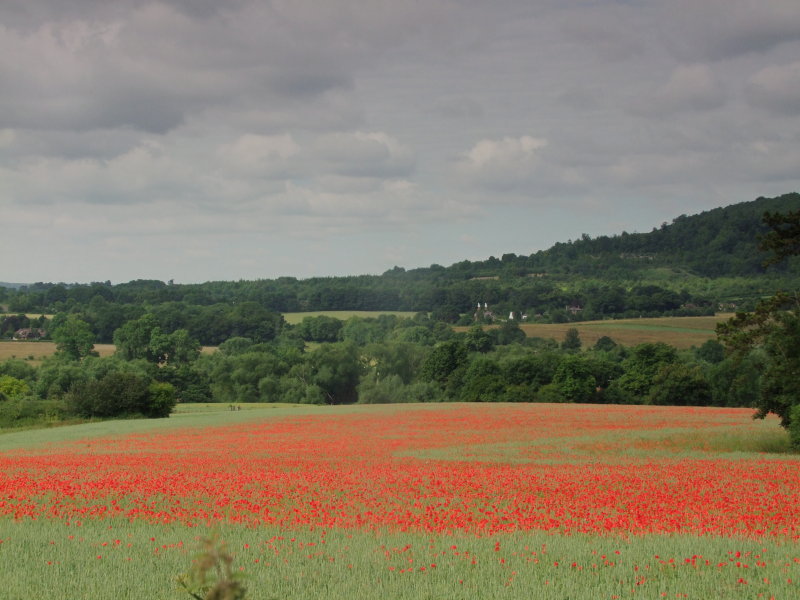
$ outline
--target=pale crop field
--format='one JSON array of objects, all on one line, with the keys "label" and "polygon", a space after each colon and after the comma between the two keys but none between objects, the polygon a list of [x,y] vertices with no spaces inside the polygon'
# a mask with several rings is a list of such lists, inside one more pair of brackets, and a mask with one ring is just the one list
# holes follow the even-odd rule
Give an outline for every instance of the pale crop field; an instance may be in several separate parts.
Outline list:
[{"label": "pale crop field", "polygon": [[774,419],[754,422],[746,409],[526,404],[458,404],[338,407],[259,405],[232,412],[226,405],[184,405],[170,419],[118,421],[0,435],[0,570],[3,574],[3,598],[190,598],[175,579],[192,567],[201,538],[217,534],[252,599],[348,598],[436,599],[795,598],[800,592],[800,457],[787,453],[787,436]]},{"label": "pale crop field", "polygon": [[327,316],[336,318],[344,321],[352,317],[369,318],[376,318],[382,315],[394,315],[403,318],[411,318],[415,316],[416,312],[406,311],[312,311],[308,312],[293,312],[283,313],[284,320],[288,323],[294,325],[299,324],[305,317],[312,317]]},{"label": "pale crop field", "polygon": [[[40,364],[43,359],[56,353],[56,347],[55,343],[47,341],[0,341],[0,362],[10,359],[17,359],[29,361],[35,365]],[[94,344],[94,350],[102,357],[107,357],[113,355],[116,350],[115,344],[99,344]],[[205,354],[209,354],[215,352],[217,347],[203,346],[200,351]]]},{"label": "pale crop field", "polygon": [[626,346],[633,346],[643,343],[663,342],[680,349],[698,347],[710,339],[716,339],[715,328],[718,322],[723,322],[734,315],[728,314],[720,314],[715,316],[691,317],[673,317],[607,320],[557,324],[523,323],[521,327],[528,337],[552,338],[560,342],[571,327],[577,329],[585,347],[593,346],[600,337],[607,336]]},{"label": "pale crop field", "polygon": [[[46,357],[53,355],[56,351],[56,347],[55,343],[47,341],[0,341],[0,362],[10,359],[19,359],[29,361],[33,364],[39,364]],[[112,344],[95,344],[94,349],[98,352],[100,356],[111,356],[115,351],[115,346]]]}]

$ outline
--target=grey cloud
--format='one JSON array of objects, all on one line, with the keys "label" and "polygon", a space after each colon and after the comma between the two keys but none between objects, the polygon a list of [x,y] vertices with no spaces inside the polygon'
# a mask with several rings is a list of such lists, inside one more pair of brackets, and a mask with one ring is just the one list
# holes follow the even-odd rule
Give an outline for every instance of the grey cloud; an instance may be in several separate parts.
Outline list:
[{"label": "grey cloud", "polygon": [[588,6],[579,11],[567,9],[561,17],[561,32],[570,40],[586,47],[598,58],[604,61],[622,61],[641,54],[647,45],[641,36],[641,21],[649,15],[649,11],[641,9],[631,11],[630,7],[607,3],[593,6]]},{"label": "grey cloud", "polygon": [[[214,273],[195,265],[192,278],[271,276],[269,261],[257,260],[244,271],[244,257],[266,239],[277,249],[296,246],[297,264],[312,263],[303,240],[316,239],[324,249],[359,230],[372,232],[347,249],[365,256],[364,265],[379,272],[387,268],[373,261],[407,239],[396,232],[415,230],[421,265],[464,258],[457,241],[460,233],[473,233],[483,249],[507,251],[510,227],[535,221],[553,242],[594,228],[598,216],[645,228],[687,210],[785,192],[800,185],[800,141],[792,129],[797,112],[797,1],[759,0],[497,0],[431,0],[424,2],[339,0],[1,0],[0,5],[0,173],[6,229],[14,234],[37,222],[41,231],[69,231],[76,244],[58,252],[71,258],[85,256],[86,243],[114,232],[114,261],[145,277],[162,268],[157,256],[197,248],[195,237],[213,234],[220,248],[240,244],[234,259],[215,251]],[[155,262],[142,266],[130,250],[147,234]],[[520,244],[538,245],[542,237],[520,227]],[[0,241],[8,254],[16,247],[8,237]],[[165,216],[158,224],[147,220],[147,212]],[[176,265],[197,263],[186,253]],[[594,219],[582,222],[592,201]]]},{"label": "grey cloud", "polygon": [[800,11],[795,0],[679,0],[660,3],[660,21],[666,45],[683,61],[695,61],[704,59],[715,60],[727,59],[749,53],[764,53],[784,43],[800,40]]},{"label": "grey cloud", "polygon": [[718,108],[724,104],[726,97],[723,89],[709,67],[705,65],[696,64],[694,65],[682,65],[673,70],[668,80],[662,85],[635,101],[631,107],[634,113],[649,116],[657,116],[678,113],[686,111],[703,111]]},{"label": "grey cloud", "polygon": [[339,133],[322,136],[316,140],[311,151],[313,157],[323,161],[323,166],[338,175],[354,177],[406,177],[410,175],[415,165],[415,158],[412,151],[396,139],[382,132],[355,132],[353,133]]},{"label": "grey cloud", "polygon": [[[59,156],[67,160],[111,158],[123,154],[141,141],[142,134],[132,129],[114,130],[105,129],[88,132],[71,130],[47,131],[32,130],[15,133],[13,142],[5,146],[7,161],[20,160],[34,156]],[[0,143],[0,156],[5,151]]]},{"label": "grey cloud", "polygon": [[[354,69],[406,35],[403,25],[420,28],[430,11],[393,10],[389,5],[360,10],[355,3],[334,3],[330,6],[304,2],[263,4],[254,2],[226,5],[223,18],[207,19],[210,9],[176,11],[176,4],[136,3],[114,3],[83,21],[67,14],[79,15],[78,6],[93,7],[97,4],[72,2],[63,12],[63,20],[42,20],[29,29],[0,28],[0,86],[9,92],[0,99],[0,126],[48,129],[131,127],[154,133],[165,133],[183,123],[191,113],[238,102],[259,102],[278,111],[291,109],[292,104],[336,90],[352,90]],[[16,5],[9,9],[14,15],[23,9]],[[184,9],[191,3],[180,3],[177,8]]]},{"label": "grey cloud", "polygon": [[476,100],[472,98],[460,96],[460,97],[439,98],[429,110],[429,112],[435,115],[450,119],[480,119],[485,113],[483,106]]},{"label": "grey cloud", "polygon": [[749,80],[746,90],[747,99],[754,106],[785,115],[800,115],[800,61],[784,65],[771,65],[760,70]]}]

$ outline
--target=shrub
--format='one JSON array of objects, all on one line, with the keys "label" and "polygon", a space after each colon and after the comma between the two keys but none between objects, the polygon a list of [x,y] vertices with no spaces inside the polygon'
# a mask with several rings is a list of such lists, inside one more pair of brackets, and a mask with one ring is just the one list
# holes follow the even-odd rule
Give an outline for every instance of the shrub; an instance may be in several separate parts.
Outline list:
[{"label": "shrub", "polygon": [[170,383],[152,382],[148,387],[148,396],[144,414],[151,418],[161,418],[168,417],[172,411],[177,401],[175,388]]},{"label": "shrub", "polygon": [[790,421],[787,429],[790,437],[790,443],[793,449],[800,451],[800,404],[795,404],[790,410],[789,414],[790,416]]},{"label": "shrub", "polygon": [[150,394],[149,390],[150,380],[132,373],[115,371],[107,374],[100,379],[74,385],[66,396],[68,404],[76,415],[87,418],[96,417],[104,418],[121,416],[144,415],[149,414],[149,406]]},{"label": "shrub", "polygon": [[40,400],[28,397],[29,398],[21,398],[0,402],[0,427],[18,427],[40,423],[44,421],[56,421],[64,419],[67,415],[67,407],[63,402],[50,400]]},{"label": "shrub", "polygon": [[541,403],[563,403],[567,401],[561,393],[557,384],[552,383],[543,386],[537,391],[535,401]]},{"label": "shrub", "polygon": [[12,399],[24,396],[30,393],[29,387],[25,381],[16,378],[9,375],[0,375],[0,398],[5,398]]}]

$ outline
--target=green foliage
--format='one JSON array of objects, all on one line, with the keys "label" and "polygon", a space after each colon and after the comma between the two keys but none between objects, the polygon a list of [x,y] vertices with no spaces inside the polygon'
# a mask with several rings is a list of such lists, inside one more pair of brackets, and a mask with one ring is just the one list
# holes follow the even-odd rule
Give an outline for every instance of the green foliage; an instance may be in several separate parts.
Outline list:
[{"label": "green foliage", "polygon": [[789,423],[787,428],[790,438],[790,443],[793,449],[800,450],[800,404],[796,404],[791,407],[789,414]]},{"label": "green foliage", "polygon": [[69,414],[66,405],[62,402],[54,400],[39,400],[28,396],[8,400],[0,401],[0,428],[10,428],[25,427],[39,424],[56,422],[68,418]]},{"label": "green foliage", "polygon": [[355,345],[347,343],[325,344],[310,355],[310,362],[313,369],[312,382],[321,388],[328,404],[340,404],[356,402],[358,398],[357,387],[364,368],[360,360],[359,348]]},{"label": "green foliage", "polygon": [[[779,416],[784,427],[791,427],[793,408],[800,404],[800,395],[797,384],[800,367],[800,293],[777,292],[772,298],[759,302],[754,311],[749,313],[739,313],[727,322],[718,326],[717,331],[719,337],[731,351],[735,359],[741,361],[754,349],[759,349],[761,354],[761,383],[757,406],[757,416],[763,418],[770,412]],[[761,248],[773,252],[767,261],[769,265],[800,254],[800,212],[790,212],[783,215],[766,213],[763,220],[772,229],[763,239]]]},{"label": "green foliage", "polygon": [[503,378],[501,369],[497,362],[488,356],[477,356],[470,363],[465,372],[461,383],[459,400],[469,402],[498,402],[503,400],[506,384]]},{"label": "green foliage", "polygon": [[561,356],[554,352],[540,352],[534,353],[529,351],[522,354],[513,355],[505,358],[501,361],[505,381],[512,386],[524,386],[536,389],[551,382],[561,360]]},{"label": "green foliage", "polygon": [[467,332],[464,339],[464,343],[468,351],[473,352],[480,352],[484,353],[489,352],[493,349],[494,345],[493,337],[488,333],[479,325],[473,325]]},{"label": "green foliage", "polygon": [[633,348],[630,356],[622,362],[624,373],[614,383],[617,388],[613,393],[618,400],[622,400],[626,395],[633,402],[641,402],[647,397],[657,372],[664,365],[678,361],[677,352],[674,348],[663,343],[662,342],[641,344]]},{"label": "green foliage", "polygon": [[498,327],[493,329],[489,332],[491,336],[494,345],[506,345],[525,342],[526,334],[515,320],[508,320]]},{"label": "green foliage", "polygon": [[725,348],[718,340],[710,339],[696,349],[695,353],[698,359],[705,361],[712,364],[717,364],[721,362],[725,359]]},{"label": "green foliage", "polygon": [[152,382],[148,387],[148,397],[145,415],[152,418],[161,418],[168,417],[177,403],[175,388],[170,383],[158,382]]},{"label": "green foliage", "polygon": [[551,383],[541,387],[536,394],[536,402],[547,403],[562,403],[568,401],[561,392],[561,387],[555,383]]},{"label": "green foliage", "polygon": [[575,328],[570,328],[566,331],[564,339],[561,345],[562,350],[572,353],[579,352],[582,346],[582,342],[580,338],[578,330]]},{"label": "green foliage", "polygon": [[593,347],[593,349],[597,351],[610,352],[617,348],[617,343],[613,339],[608,336],[603,336],[598,339]]},{"label": "green foliage", "polygon": [[0,400],[16,399],[27,395],[30,393],[30,389],[27,383],[23,380],[12,377],[9,375],[0,375]]},{"label": "green foliage", "polygon": [[678,362],[662,365],[653,378],[653,382],[645,402],[649,404],[662,405],[706,406],[712,404],[712,390],[699,365],[691,366]]},{"label": "green foliage", "polygon": [[364,345],[369,343],[382,342],[387,334],[387,329],[384,324],[375,319],[356,317],[350,317],[341,329],[341,339],[345,341],[358,345]]},{"label": "green foliage", "polygon": [[358,402],[362,404],[380,404],[401,403],[411,401],[406,397],[405,390],[405,385],[400,377],[396,375],[390,375],[381,379],[374,373],[371,374],[362,378],[358,386]]},{"label": "green foliage", "polygon": [[763,217],[764,224],[771,228],[769,232],[762,237],[760,245],[761,250],[769,252],[773,255],[767,260],[767,264],[776,264],[788,258],[800,255],[800,210],[794,210],[784,214],[766,211]]},{"label": "green foliage", "polygon": [[57,399],[62,397],[75,384],[86,382],[90,377],[88,370],[79,363],[54,359],[47,359],[39,368],[36,375],[35,391],[39,397]]},{"label": "green foliage", "polygon": [[745,407],[755,407],[760,393],[761,363],[760,353],[755,352],[743,358],[727,358],[721,362],[708,368],[706,376],[712,391],[712,404],[716,406]]},{"label": "green foliage", "polygon": [[590,402],[594,398],[596,387],[596,380],[586,360],[576,355],[567,355],[561,360],[553,377],[552,384],[557,389],[560,396],[570,402],[583,403]]},{"label": "green foliage", "polygon": [[153,382],[148,378],[128,371],[111,371],[99,379],[94,379],[73,385],[65,398],[71,413],[84,418],[108,418],[124,416],[143,416],[155,418],[168,416],[175,404],[175,390],[170,384]]},{"label": "green foliage", "polygon": [[171,384],[174,388],[177,400],[184,403],[199,403],[211,401],[211,391],[207,374],[203,372],[194,364],[182,364],[175,367],[163,367],[159,369],[155,376],[159,381]]},{"label": "green foliage", "polygon": [[249,351],[253,347],[253,342],[250,338],[236,337],[232,337],[218,345],[218,350],[222,355],[229,356],[234,356],[242,354]]},{"label": "green foliage", "polygon": [[37,369],[27,362],[19,359],[8,359],[0,363],[0,375],[6,375],[31,382],[35,380],[37,375]]},{"label": "green foliage", "polygon": [[312,317],[305,317],[297,327],[302,339],[307,341],[326,342],[334,342],[339,340],[344,323],[341,319],[324,315]]},{"label": "green foliage", "polygon": [[429,351],[426,346],[405,342],[386,342],[382,344],[373,343],[364,347],[361,352],[362,360],[381,377],[392,375],[399,376],[403,384],[409,384],[417,377]]},{"label": "green foliage", "polygon": [[456,371],[467,364],[468,354],[466,346],[461,342],[457,340],[453,340],[437,344],[427,357],[422,365],[421,372],[421,376],[424,381],[429,381],[438,383],[442,385],[446,385]]},{"label": "green foliage", "polygon": [[126,360],[143,359],[156,364],[169,364],[173,365],[184,364],[194,361],[200,354],[200,344],[196,339],[192,338],[187,330],[179,329],[168,334],[162,331],[155,316],[149,312],[138,319],[129,321],[114,332],[114,342],[116,346],[116,353]]},{"label": "green foliage", "polygon": [[74,315],[68,315],[51,333],[52,340],[56,343],[57,353],[69,359],[78,361],[93,354],[95,336],[88,323],[79,318]]},{"label": "green foliage", "polygon": [[114,332],[113,339],[116,349],[116,353],[126,360],[143,359],[153,362],[158,362],[157,355],[154,355],[150,344],[154,331],[158,334],[160,330],[158,322],[155,316],[149,313],[135,320],[128,321],[121,327]]}]

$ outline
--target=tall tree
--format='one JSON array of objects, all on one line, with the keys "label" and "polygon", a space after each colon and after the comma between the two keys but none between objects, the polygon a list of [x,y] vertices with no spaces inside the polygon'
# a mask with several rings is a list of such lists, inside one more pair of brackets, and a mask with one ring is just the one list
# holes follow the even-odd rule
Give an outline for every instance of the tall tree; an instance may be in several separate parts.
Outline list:
[{"label": "tall tree", "polygon": [[95,337],[89,324],[74,315],[70,315],[64,320],[52,331],[51,336],[56,345],[58,355],[74,360],[79,361],[85,357],[93,354]]},{"label": "tall tree", "polygon": [[[800,390],[797,385],[800,380],[800,293],[779,291],[771,298],[761,301],[752,313],[738,313],[726,323],[718,325],[717,334],[735,357],[742,358],[755,348],[761,348],[763,357],[762,382],[759,392],[756,417],[763,418],[771,412],[781,417],[781,423],[793,433],[800,430]],[[775,264],[793,256],[800,256],[800,211],[783,214],[765,213],[764,221],[772,230],[761,239],[760,249],[771,253],[765,264]],[[800,448],[800,436],[792,435],[793,444]]]}]

